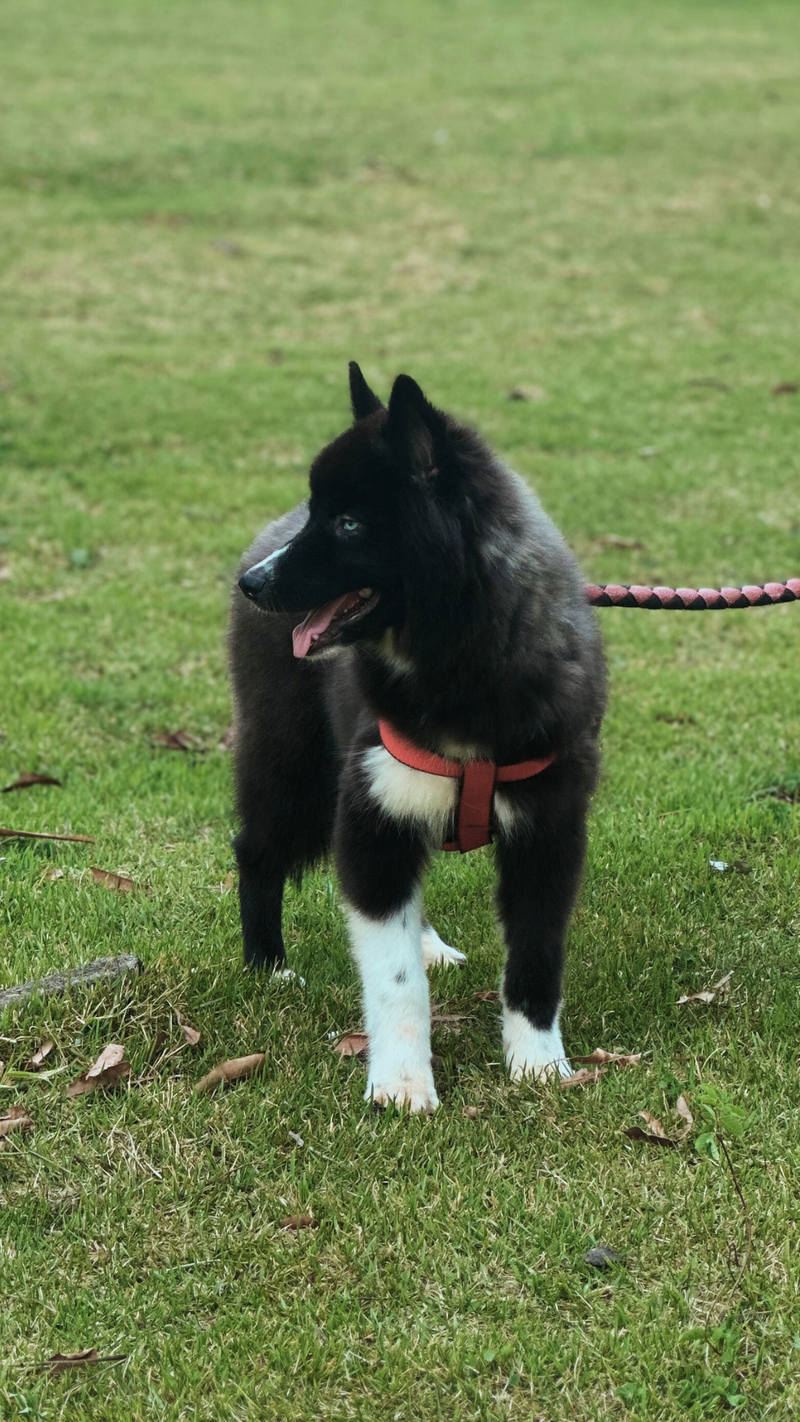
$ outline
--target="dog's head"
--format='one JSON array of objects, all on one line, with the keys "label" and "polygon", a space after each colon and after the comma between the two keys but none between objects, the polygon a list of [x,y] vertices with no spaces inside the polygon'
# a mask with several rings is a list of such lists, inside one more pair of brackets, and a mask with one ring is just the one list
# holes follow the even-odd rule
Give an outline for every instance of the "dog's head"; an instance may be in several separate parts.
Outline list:
[{"label": "dog's head", "polygon": [[388,628],[401,626],[405,617],[405,567],[409,544],[422,534],[436,489],[440,497],[454,459],[451,422],[426,399],[416,382],[404,374],[396,378],[387,409],[369,387],[356,363],[350,363],[350,387],[354,425],[319,453],[311,468],[308,522],[289,543],[246,571],[238,582],[243,593],[265,611],[307,613],[293,632],[295,656],[304,657],[322,653],[324,649],[366,638],[378,640]]}]

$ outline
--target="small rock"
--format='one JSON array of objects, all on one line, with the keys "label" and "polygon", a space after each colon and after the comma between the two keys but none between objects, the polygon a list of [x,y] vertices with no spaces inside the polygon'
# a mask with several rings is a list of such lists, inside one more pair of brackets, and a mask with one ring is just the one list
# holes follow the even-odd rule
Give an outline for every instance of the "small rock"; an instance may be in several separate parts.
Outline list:
[{"label": "small rock", "polygon": [[583,1261],[592,1267],[601,1270],[606,1269],[615,1264],[622,1262],[621,1256],[609,1246],[601,1242],[598,1246],[589,1249],[583,1256]]}]

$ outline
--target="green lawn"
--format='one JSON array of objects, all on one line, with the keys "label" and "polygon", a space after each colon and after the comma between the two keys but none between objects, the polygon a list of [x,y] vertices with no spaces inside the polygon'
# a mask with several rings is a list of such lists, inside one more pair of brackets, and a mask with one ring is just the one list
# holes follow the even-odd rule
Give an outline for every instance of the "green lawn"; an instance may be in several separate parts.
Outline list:
[{"label": "green lawn", "polygon": [[[723,585],[800,573],[799,394],[773,395],[776,384],[800,381],[797,138],[800,127],[800,8],[767,0],[406,0],[405,5],[237,0],[5,0],[0,22],[0,786],[34,770],[64,781],[3,796],[1,825],[94,835],[95,846],[0,839],[0,987],[108,953],[138,952],[147,968],[139,980],[0,1016],[0,1112],[25,1104],[35,1129],[10,1136],[0,1154],[0,1414],[5,1418],[154,1419],[468,1419],[575,1422],[587,1419],[792,1418],[800,1410],[799,810],[789,797],[800,776],[800,607],[700,616],[602,611],[612,691],[585,886],[573,926],[563,1029],[569,1051],[642,1051],[644,1064],[573,1092],[507,1082],[495,1005],[475,997],[499,980],[490,852],[435,863],[426,900],[437,928],[468,952],[468,967],[433,974],[433,999],[466,1020],[434,1032],[441,1109],[431,1121],[365,1107],[363,1064],[334,1056],[327,1035],[360,1025],[357,987],[328,870],[289,894],[286,930],[296,982],[256,981],[243,975],[232,869],[230,755],[216,747],[230,719],[223,639],[231,572],[258,525],[302,498],[310,457],[347,422],[346,359],[383,392],[399,369],[412,372],[435,402],[472,421],[534,485],[594,580]],[[645,1109],[672,1127],[681,1091],[698,1121],[702,1087],[718,1086],[749,1119],[728,1149],[753,1221],[753,1256],[742,1273],[746,1221],[730,1172],[690,1137],[674,1152],[625,1137]],[[133,1070],[129,1089],[66,1100],[65,1088],[111,1040],[125,1045]],[[264,1050],[266,1071],[213,1098],[191,1087],[219,1059]],[[128,1359],[50,1378],[31,1366],[53,1354],[93,1347]],[[38,1084],[13,1075],[48,1036],[55,1075]],[[92,882],[89,865],[128,873],[151,892],[113,893]],[[206,753],[162,750],[153,736],[180,727],[199,737]],[[711,1004],[675,1002],[732,971],[729,995]],[[602,1239],[623,1261],[599,1274],[581,1256]],[[319,1227],[287,1234],[279,1220],[305,1212]],[[183,1046],[179,1012],[203,1033],[199,1047]],[[710,858],[749,865],[749,874],[714,872]]]}]

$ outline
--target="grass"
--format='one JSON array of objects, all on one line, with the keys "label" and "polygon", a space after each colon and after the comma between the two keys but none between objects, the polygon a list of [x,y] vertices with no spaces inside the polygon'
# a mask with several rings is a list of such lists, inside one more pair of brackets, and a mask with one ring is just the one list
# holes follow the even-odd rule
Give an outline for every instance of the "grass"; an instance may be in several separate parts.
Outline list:
[{"label": "grass", "polygon": [[[355,356],[380,390],[407,368],[436,402],[473,421],[534,485],[595,580],[743,583],[800,571],[799,397],[771,391],[800,377],[796,330],[800,12],[789,3],[522,1],[273,6],[242,0],[7,1],[0,16],[3,145],[0,151],[0,776],[40,770],[64,782],[3,797],[3,824],[95,835],[95,847],[0,841],[2,986],[110,952],[136,951],[146,964],[140,980],[11,1011],[0,1019],[0,1057],[18,1069],[46,1036],[57,1042],[52,1080],[0,1082],[0,1107],[25,1103],[36,1125],[0,1153],[0,1416],[48,1419],[543,1419],[791,1418],[799,1408],[798,804],[761,791],[796,784],[800,770],[800,619],[796,606],[701,618],[603,612],[612,690],[586,882],[573,927],[563,1027],[569,1050],[642,1050],[645,1064],[579,1092],[509,1084],[502,1069],[496,1006],[473,996],[496,985],[502,955],[492,917],[490,855],[436,862],[427,901],[438,929],[469,952],[465,971],[434,974],[433,997],[468,1020],[434,1035],[442,1107],[433,1121],[373,1115],[363,1102],[363,1066],[332,1055],[327,1034],[359,1025],[358,995],[329,871],[315,873],[287,903],[288,955],[306,985],[243,976],[231,868],[230,757],[215,748],[229,720],[223,634],[232,569],[257,526],[301,498],[310,457],[346,422],[345,361]],[[719,1086],[749,1117],[746,1135],[728,1145],[753,1220],[754,1255],[738,1280],[745,1219],[728,1170],[692,1146],[655,1152],[621,1134],[645,1108],[670,1123],[681,1090],[697,1115],[700,1084]],[[125,1044],[134,1072],[130,1090],[65,1100],[64,1088],[111,1039]],[[220,1058],[264,1050],[265,1072],[213,1099],[192,1095],[192,1083]],[[30,1366],[53,1354],[93,1347],[128,1361],[49,1378]],[[91,882],[89,864],[126,871],[151,891],[116,895]],[[160,730],[188,728],[208,749],[181,755],[152,745]],[[732,971],[730,996],[708,1005],[675,1002]],[[581,1257],[603,1239],[624,1261],[599,1275]],[[180,1012],[203,1032],[199,1048],[181,1047]],[[280,1218],[310,1212],[319,1228],[285,1233]],[[714,873],[708,859],[747,861],[749,875]],[[516,385],[538,386],[544,399],[508,401]]]}]

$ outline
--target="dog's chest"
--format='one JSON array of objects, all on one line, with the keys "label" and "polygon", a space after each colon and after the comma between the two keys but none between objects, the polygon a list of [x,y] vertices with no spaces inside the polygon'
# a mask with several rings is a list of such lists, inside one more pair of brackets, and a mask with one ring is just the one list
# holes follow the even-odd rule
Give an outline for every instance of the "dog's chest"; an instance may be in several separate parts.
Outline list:
[{"label": "dog's chest", "polygon": [[[455,779],[418,770],[395,759],[383,745],[369,748],[364,754],[363,762],[370,798],[376,801],[385,815],[396,821],[413,821],[428,828],[433,842],[442,843],[458,806],[460,782]],[[494,819],[501,830],[510,831],[519,816],[507,792],[499,786],[494,795]]]}]

